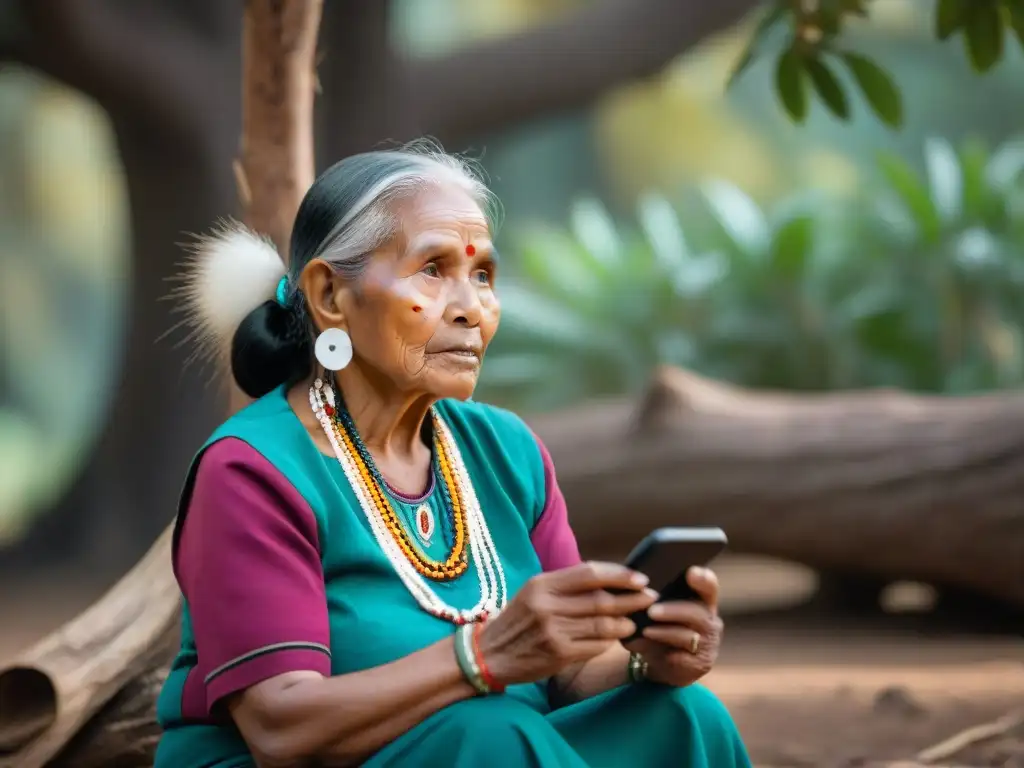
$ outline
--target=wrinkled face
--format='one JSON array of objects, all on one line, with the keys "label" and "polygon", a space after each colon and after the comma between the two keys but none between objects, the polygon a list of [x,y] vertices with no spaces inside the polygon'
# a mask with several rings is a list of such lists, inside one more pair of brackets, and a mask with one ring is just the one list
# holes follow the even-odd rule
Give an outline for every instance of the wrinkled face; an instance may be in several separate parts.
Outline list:
[{"label": "wrinkled face", "polygon": [[310,302],[313,318],[319,328],[342,327],[351,336],[354,353],[352,364],[372,380],[388,382],[404,393],[463,399],[470,398],[478,380],[483,355],[498,326],[501,308],[494,292],[496,259],[486,218],[468,193],[453,185],[432,187],[395,205],[400,225],[400,234],[373,254],[367,269],[355,283],[346,283],[322,263],[311,262],[301,278],[305,295],[317,299]]}]

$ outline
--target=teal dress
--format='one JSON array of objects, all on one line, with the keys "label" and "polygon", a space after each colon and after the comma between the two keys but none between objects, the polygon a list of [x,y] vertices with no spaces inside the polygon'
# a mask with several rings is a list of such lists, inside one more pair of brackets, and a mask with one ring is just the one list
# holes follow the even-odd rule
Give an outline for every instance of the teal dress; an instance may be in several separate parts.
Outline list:
[{"label": "teal dress", "polygon": [[[324,674],[341,675],[386,664],[452,635],[455,626],[424,611],[404,586],[381,549],[337,460],[321,454],[288,404],[284,390],[277,390],[232,417],[214,433],[195,459],[182,496],[176,535],[178,546],[203,456],[225,441],[243,444],[278,474],[310,512],[310,541],[314,541],[326,618],[321,640],[235,647],[215,660],[204,659],[231,629],[205,635],[200,631],[200,601],[207,598],[203,584],[185,583],[181,647],[158,702],[158,719],[165,730],[156,756],[156,768],[222,768],[253,765],[251,756],[235,725],[209,701],[221,673],[290,645],[292,658],[319,658]],[[699,684],[679,689],[650,684],[627,686],[557,710],[548,702],[547,681],[510,687],[504,694],[465,700],[440,710],[375,754],[364,765],[379,768],[395,766],[511,766],[727,768],[750,766],[743,744],[727,711],[712,693]],[[458,445],[489,527],[512,595],[544,569],[532,536],[544,512],[551,490],[542,447],[525,424],[510,412],[474,402],[443,401],[436,406]],[[467,572],[453,581],[431,583],[445,604],[469,609],[480,596],[472,561]],[[444,509],[440,492],[434,487],[420,500],[393,496],[392,503],[406,527],[417,526],[420,506],[427,505],[439,520]],[[447,549],[440,531],[423,549],[437,559]],[[206,707],[189,703],[206,684]],[[230,552],[222,551],[211,559],[230,561]],[[244,594],[230,602],[247,602]]]}]

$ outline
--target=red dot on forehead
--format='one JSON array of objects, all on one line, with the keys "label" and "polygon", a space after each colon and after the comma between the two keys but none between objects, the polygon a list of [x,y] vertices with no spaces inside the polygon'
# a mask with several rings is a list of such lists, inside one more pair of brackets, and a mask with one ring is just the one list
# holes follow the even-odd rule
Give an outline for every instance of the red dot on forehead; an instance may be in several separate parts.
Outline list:
[{"label": "red dot on forehead", "polygon": [[476,247],[471,243],[466,245],[465,249],[466,255],[473,256],[476,252]]}]

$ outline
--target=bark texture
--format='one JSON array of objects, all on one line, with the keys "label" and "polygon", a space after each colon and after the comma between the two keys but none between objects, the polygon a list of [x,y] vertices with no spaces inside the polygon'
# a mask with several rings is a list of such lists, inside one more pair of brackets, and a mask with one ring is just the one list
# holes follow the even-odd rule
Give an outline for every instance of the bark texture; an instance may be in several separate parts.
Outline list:
[{"label": "bark texture", "polygon": [[323,0],[289,0],[285,2],[248,0],[243,25],[242,135],[240,173],[240,193],[247,223],[256,230],[271,237],[286,258],[294,217],[303,196],[314,180],[315,172],[313,145],[313,106],[316,87],[315,58]]},{"label": "bark texture", "polygon": [[[588,556],[620,557],[653,527],[676,524],[720,525],[729,533],[731,550],[792,559],[825,570],[856,574],[872,584],[907,578],[975,592],[1021,610],[1024,604],[1024,393],[958,398],[919,397],[885,390],[804,397],[745,391],[672,369],[661,370],[641,401],[608,401],[530,420],[551,451],[581,545]],[[30,745],[1,764],[0,768],[32,768],[43,763],[21,762],[26,754],[47,754],[94,712],[96,716],[54,764],[78,768],[147,765],[158,734],[152,706],[176,637],[178,594],[167,566],[169,539],[164,536],[139,567],[88,613],[45,642],[13,669],[0,670],[0,700],[18,700],[20,717],[0,706],[0,749],[20,741]],[[74,670],[84,651],[120,641],[121,654],[103,653],[112,665],[100,677]],[[62,697],[62,724],[30,741],[53,715],[55,689]],[[126,681],[116,698],[106,700]]]}]

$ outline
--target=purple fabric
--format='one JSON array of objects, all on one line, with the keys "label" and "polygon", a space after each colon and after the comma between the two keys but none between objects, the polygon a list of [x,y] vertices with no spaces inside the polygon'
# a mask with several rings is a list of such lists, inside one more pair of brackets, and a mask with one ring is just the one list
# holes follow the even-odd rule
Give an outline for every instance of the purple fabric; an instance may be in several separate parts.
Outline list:
[{"label": "purple fabric", "polygon": [[185,683],[181,714],[188,718],[207,718],[217,700],[267,679],[290,671],[309,670],[330,675],[328,615],[315,515],[300,494],[261,454],[244,442],[229,437],[209,447],[201,459],[188,509],[174,556],[175,573],[190,610],[199,662]]},{"label": "purple fabric", "polygon": [[545,506],[531,534],[531,540],[544,571],[552,571],[578,564],[581,560],[577,542],[569,523],[566,502],[558,485],[554,467],[550,454],[540,439],[535,436],[542,457],[544,469],[546,500]]}]

